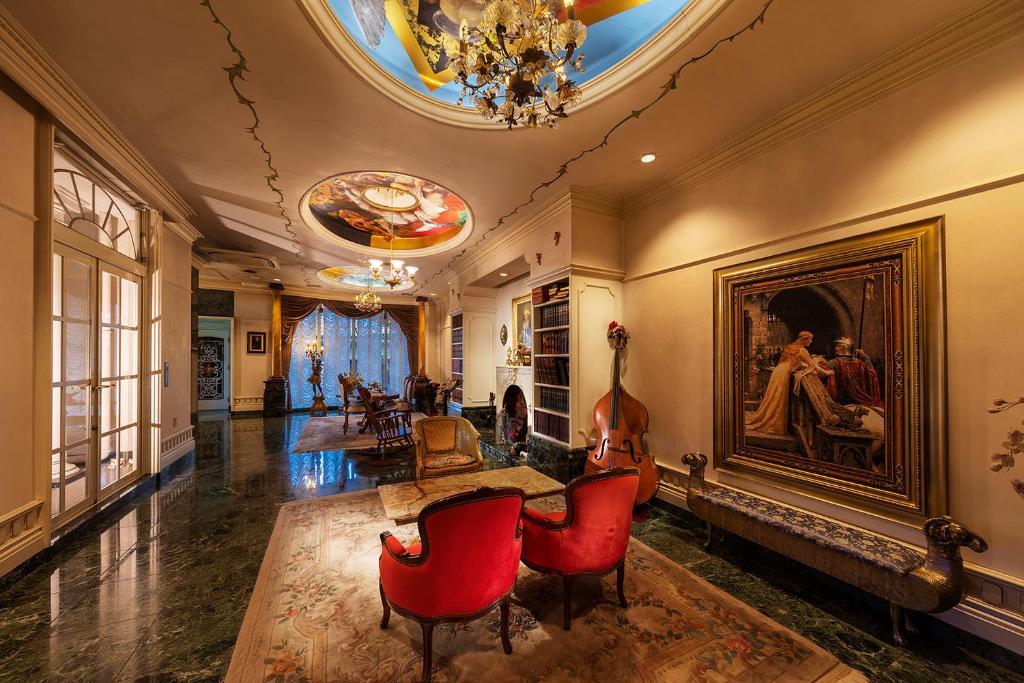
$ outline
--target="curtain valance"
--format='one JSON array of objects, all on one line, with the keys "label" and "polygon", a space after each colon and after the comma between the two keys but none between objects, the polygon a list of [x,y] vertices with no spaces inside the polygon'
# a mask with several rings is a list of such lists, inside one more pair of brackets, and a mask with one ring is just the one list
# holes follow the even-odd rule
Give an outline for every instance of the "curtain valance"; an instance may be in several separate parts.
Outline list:
[{"label": "curtain valance", "polygon": [[[295,328],[300,321],[315,311],[318,306],[322,305],[327,309],[338,315],[358,319],[372,317],[378,313],[365,313],[356,308],[354,302],[312,298],[289,295],[281,295],[282,361],[285,375],[289,369]],[[390,304],[382,304],[382,311],[386,312],[399,326],[406,338],[408,346],[408,355],[410,367],[414,374],[420,374],[422,369],[418,368],[418,308],[412,305]]]}]

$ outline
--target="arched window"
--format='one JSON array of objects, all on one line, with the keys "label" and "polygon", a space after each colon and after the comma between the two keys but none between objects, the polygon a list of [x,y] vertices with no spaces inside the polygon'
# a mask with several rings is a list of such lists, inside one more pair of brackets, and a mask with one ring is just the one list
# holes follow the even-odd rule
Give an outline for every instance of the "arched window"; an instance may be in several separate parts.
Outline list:
[{"label": "arched window", "polygon": [[54,220],[134,260],[140,260],[140,211],[128,201],[112,192],[109,188],[94,181],[81,165],[58,151],[54,151],[53,204]]}]

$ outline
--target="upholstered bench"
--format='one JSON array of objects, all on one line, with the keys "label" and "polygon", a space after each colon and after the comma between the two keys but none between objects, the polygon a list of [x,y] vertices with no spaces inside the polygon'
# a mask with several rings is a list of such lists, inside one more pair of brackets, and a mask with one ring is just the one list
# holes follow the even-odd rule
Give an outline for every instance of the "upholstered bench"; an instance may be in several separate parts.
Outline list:
[{"label": "upholstered bench", "polygon": [[723,529],[821,571],[889,601],[894,641],[899,645],[906,645],[905,629],[914,632],[906,610],[941,612],[954,607],[963,597],[965,586],[960,546],[965,545],[977,552],[984,552],[988,546],[983,539],[948,517],[928,519],[923,526],[927,553],[884,536],[806,511],[734,489],[705,483],[704,475],[707,459],[701,452],[683,455],[683,462],[691,468],[686,500],[689,510],[708,525],[707,546],[711,545],[715,529]]}]

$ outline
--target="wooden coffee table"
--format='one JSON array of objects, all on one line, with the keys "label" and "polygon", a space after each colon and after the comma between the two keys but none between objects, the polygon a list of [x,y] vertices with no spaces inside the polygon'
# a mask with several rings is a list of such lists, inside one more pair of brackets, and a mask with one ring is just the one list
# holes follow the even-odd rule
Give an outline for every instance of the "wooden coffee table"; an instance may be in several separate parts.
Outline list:
[{"label": "wooden coffee table", "polygon": [[506,468],[432,478],[403,483],[380,486],[378,490],[387,517],[399,525],[415,522],[421,510],[431,502],[457,494],[486,486],[494,488],[515,487],[523,490],[528,500],[558,493],[564,490],[563,484],[527,466],[516,466]]}]

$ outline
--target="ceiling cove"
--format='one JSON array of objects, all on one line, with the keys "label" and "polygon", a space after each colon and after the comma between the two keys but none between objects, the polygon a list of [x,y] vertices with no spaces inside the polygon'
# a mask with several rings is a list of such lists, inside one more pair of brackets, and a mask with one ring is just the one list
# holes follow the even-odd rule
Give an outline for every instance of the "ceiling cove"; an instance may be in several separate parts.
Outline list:
[{"label": "ceiling cove", "polygon": [[[456,37],[461,19],[474,26],[486,4],[483,0],[296,0],[329,47],[367,81],[397,103],[432,119],[465,127],[504,130],[502,122],[483,119],[471,104],[456,105],[460,91],[440,46],[443,33]],[[729,4],[730,0],[575,0],[576,17],[587,25],[587,40],[583,47],[585,72],[578,77],[584,97],[575,110],[593,105],[645,74],[695,34]]]},{"label": "ceiling cove", "polygon": [[450,190],[429,180],[407,174],[383,171],[355,171],[334,175],[318,183],[305,193],[300,203],[300,213],[304,221],[319,236],[358,253],[386,257],[393,253],[406,257],[425,256],[450,250],[467,240],[473,228],[472,214],[467,202]]}]

